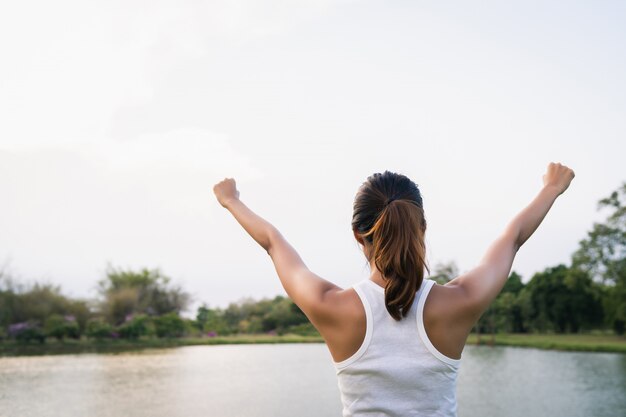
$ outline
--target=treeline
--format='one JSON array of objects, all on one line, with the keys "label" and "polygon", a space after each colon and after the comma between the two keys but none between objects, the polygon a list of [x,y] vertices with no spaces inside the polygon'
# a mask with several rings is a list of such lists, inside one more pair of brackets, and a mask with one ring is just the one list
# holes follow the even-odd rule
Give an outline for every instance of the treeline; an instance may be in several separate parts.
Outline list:
[{"label": "treeline", "polygon": [[36,341],[43,343],[47,338],[66,339],[79,339],[83,336],[96,339],[113,339],[118,338],[135,339],[143,336],[178,337],[188,333],[193,324],[179,316],[187,308],[190,296],[179,287],[170,285],[170,279],[158,270],[144,269],[140,271],[117,269],[109,266],[106,273],[106,278],[99,282],[98,291],[99,297],[95,300],[73,299],[62,294],[59,287],[49,284],[37,284],[26,286],[16,284],[6,272],[0,272],[0,339],[11,339],[23,342]]},{"label": "treeline", "polygon": [[[18,285],[4,272],[0,271],[0,338],[25,342],[87,338],[99,340],[124,338],[131,339],[156,337],[207,336],[260,333],[314,335],[316,331],[299,308],[290,299],[281,296],[258,301],[246,299],[222,308],[212,308],[203,304],[197,311],[195,319],[182,318],[180,313],[188,308],[191,297],[158,269],[126,270],[108,266],[104,279],[98,283],[98,297],[94,300],[73,299],[62,294],[59,287],[50,284]],[[608,197],[599,201],[599,208],[610,211],[604,223],[595,223],[573,255],[570,264],[554,266],[535,274],[525,285],[520,276],[513,271],[502,291],[480,320],[475,330],[480,333],[513,332],[517,333],[538,332],[572,333],[599,329],[624,334],[626,324],[626,183]],[[430,278],[443,284],[459,274],[454,262],[437,266]]]},{"label": "treeline", "polygon": [[257,301],[248,298],[234,303],[223,309],[211,309],[205,304],[198,308],[195,320],[181,317],[180,313],[188,308],[190,296],[179,287],[170,284],[170,279],[157,269],[134,271],[108,267],[105,278],[98,285],[98,298],[94,300],[73,299],[62,294],[58,286],[37,283],[30,286],[17,285],[7,274],[0,271],[0,340],[9,340],[44,343],[51,338],[59,340],[86,338],[100,340],[151,338],[170,338],[188,336],[198,337],[202,336],[211,337],[224,335],[261,333],[276,334],[292,333],[302,335],[317,335],[316,331],[302,312],[290,299],[281,296]]}]

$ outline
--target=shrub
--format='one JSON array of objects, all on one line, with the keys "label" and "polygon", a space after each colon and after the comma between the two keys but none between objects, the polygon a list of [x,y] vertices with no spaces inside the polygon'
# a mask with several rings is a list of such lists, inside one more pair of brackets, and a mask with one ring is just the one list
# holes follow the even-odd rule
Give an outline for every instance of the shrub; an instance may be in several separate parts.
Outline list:
[{"label": "shrub", "polygon": [[186,326],[184,320],[175,313],[173,312],[154,318],[153,320],[155,328],[156,334],[159,337],[165,337],[169,338],[174,337],[180,337],[185,334]]},{"label": "shrub", "polygon": [[36,341],[43,344],[45,341],[45,335],[41,329],[36,323],[32,322],[23,322],[10,325],[8,331],[8,335],[12,338],[19,342],[26,343],[33,341]]},{"label": "shrub", "polygon": [[62,316],[58,314],[54,314],[46,319],[44,329],[46,336],[58,338],[58,340],[62,340],[66,337],[77,339],[80,338],[80,328],[74,317],[70,315]]},{"label": "shrub", "polygon": [[107,338],[112,338],[114,330],[112,326],[101,319],[91,319],[87,324],[86,333],[88,337],[100,340]]},{"label": "shrub", "polygon": [[147,335],[151,333],[151,324],[149,318],[145,315],[142,314],[134,316],[128,316],[127,321],[118,327],[117,331],[120,337],[128,339],[138,339],[139,337]]}]

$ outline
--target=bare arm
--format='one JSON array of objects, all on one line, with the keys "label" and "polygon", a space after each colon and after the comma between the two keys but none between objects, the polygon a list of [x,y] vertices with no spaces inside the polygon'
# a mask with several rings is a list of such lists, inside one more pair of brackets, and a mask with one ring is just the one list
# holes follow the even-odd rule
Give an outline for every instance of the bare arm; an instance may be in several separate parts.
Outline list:
[{"label": "bare arm", "polygon": [[574,177],[574,172],[569,168],[560,164],[551,163],[548,167],[544,179],[544,186],[531,203],[515,216],[502,233],[490,246],[476,268],[450,281],[447,285],[458,289],[461,301],[459,315],[471,327],[499,293],[506,282],[510,272],[513,261],[518,250],[536,230],[552,206],[557,197],[565,191]]},{"label": "bare arm", "polygon": [[330,290],[341,289],[334,284],[318,276],[309,270],[297,252],[273,225],[255,213],[240,200],[234,179],[227,178],[214,186],[214,191],[220,204],[227,209],[237,221],[256,242],[267,251],[273,262],[280,280],[287,294],[312,321],[323,320],[327,314],[323,301],[326,293]]}]

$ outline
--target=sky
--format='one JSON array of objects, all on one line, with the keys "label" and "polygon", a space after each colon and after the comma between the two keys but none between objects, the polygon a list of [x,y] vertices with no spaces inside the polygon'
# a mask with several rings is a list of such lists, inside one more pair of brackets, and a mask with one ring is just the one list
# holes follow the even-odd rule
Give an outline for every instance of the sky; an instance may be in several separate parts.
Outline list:
[{"label": "sky", "polygon": [[571,187],[559,198],[535,235],[520,250],[512,268],[527,280],[544,268],[567,262],[594,222],[604,219],[596,204],[626,180],[626,3],[615,1],[543,1],[481,2],[318,0],[106,1],[3,2],[0,10],[0,264],[19,281],[56,283],[71,297],[92,297],[109,264],[121,268],[159,268],[193,296],[194,302],[220,308],[240,299],[285,295],[269,257],[216,201],[211,187],[225,177],[235,178],[243,202],[282,231],[312,271],[344,288],[370,275],[350,227],[355,192],[370,174],[389,170],[407,175],[421,187],[427,221],[427,254],[431,267],[454,260],[461,273],[472,268],[510,219],[538,194],[548,162],[565,163],[577,173]]}]

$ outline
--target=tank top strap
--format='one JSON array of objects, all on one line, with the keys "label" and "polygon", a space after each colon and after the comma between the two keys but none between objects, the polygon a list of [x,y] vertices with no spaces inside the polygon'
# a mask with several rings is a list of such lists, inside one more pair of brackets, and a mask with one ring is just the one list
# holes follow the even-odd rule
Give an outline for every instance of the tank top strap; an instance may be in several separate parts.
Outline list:
[{"label": "tank top strap", "polygon": [[[373,286],[379,287],[369,280],[364,280],[353,285],[352,286],[361,301],[365,312],[366,320],[366,331],[364,339],[358,350],[351,357],[339,362],[332,361],[337,370],[343,369],[357,360],[362,356],[368,348],[372,339],[374,316],[372,310],[372,303],[375,302],[375,296],[372,292],[377,291]],[[384,291],[380,286],[380,291],[384,293]]]},{"label": "tank top strap", "polygon": [[423,285],[418,301],[416,315],[417,327],[420,338],[425,346],[432,355],[446,364],[456,368],[460,365],[461,360],[448,357],[437,350],[430,340],[428,336],[425,328],[423,316],[424,316],[424,308],[426,300],[433,286],[436,284],[434,280],[424,280],[426,285]]}]

